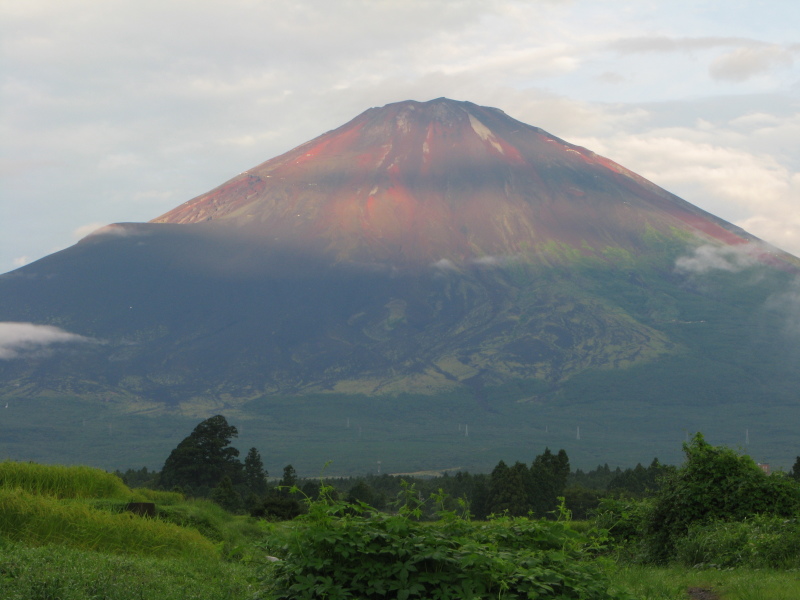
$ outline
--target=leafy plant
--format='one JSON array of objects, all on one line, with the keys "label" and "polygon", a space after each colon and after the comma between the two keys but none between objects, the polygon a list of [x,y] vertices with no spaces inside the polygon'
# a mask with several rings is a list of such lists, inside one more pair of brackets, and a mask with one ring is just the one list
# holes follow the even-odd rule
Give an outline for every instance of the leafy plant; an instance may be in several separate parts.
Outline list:
[{"label": "leafy plant", "polygon": [[[276,529],[263,550],[281,559],[267,565],[262,576],[269,597],[275,599],[412,598],[437,599],[520,598],[605,600],[622,597],[611,592],[603,568],[589,557],[589,541],[564,523],[505,517],[482,523],[471,522],[452,511],[440,510],[437,523],[420,523],[415,519],[420,509],[416,502],[404,506],[396,516],[380,513],[363,503],[349,504],[332,500],[324,487],[321,500],[309,503],[309,510],[287,530]],[[410,486],[404,492],[411,500],[416,498]],[[433,499],[444,507],[442,494]]]}]

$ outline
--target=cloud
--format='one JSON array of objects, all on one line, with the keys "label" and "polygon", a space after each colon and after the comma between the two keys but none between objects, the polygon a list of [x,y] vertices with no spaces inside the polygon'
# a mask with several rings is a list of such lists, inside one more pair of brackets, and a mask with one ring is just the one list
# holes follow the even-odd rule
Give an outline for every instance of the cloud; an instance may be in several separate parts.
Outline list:
[{"label": "cloud", "polygon": [[[124,237],[148,235],[148,233],[136,227],[135,225],[131,226],[115,223],[116,224],[103,225],[90,229],[95,226],[92,224],[85,226],[85,228],[78,228],[88,232],[85,237],[92,236],[105,236]],[[76,229],[76,234],[79,232]]]},{"label": "cloud", "polygon": [[786,291],[774,294],[769,297],[765,305],[767,309],[778,313],[784,316],[786,320],[785,329],[787,333],[794,335],[800,334],[800,280],[795,280]]},{"label": "cloud", "polygon": [[431,264],[432,268],[442,271],[457,271],[458,269],[454,263],[450,259],[443,258]]},{"label": "cloud", "polygon": [[68,332],[57,327],[23,322],[0,322],[0,360],[8,360],[42,355],[50,350],[52,345],[76,343],[97,343],[94,339]]},{"label": "cloud", "polygon": [[20,267],[25,265],[29,263],[31,259],[26,255],[22,255],[24,256],[15,257],[12,262],[15,267]]},{"label": "cloud", "polygon": [[596,77],[597,80],[607,84],[615,85],[623,83],[626,81],[625,77],[619,73],[611,71],[605,71]]},{"label": "cloud", "polygon": [[77,239],[81,239],[87,236],[92,234],[101,228],[106,226],[106,224],[97,222],[93,222],[79,227],[73,230],[73,237]]},{"label": "cloud", "polygon": [[759,255],[764,253],[765,248],[757,244],[744,244],[736,246],[720,246],[704,245],[695,249],[693,255],[678,258],[675,265],[676,269],[683,272],[702,274],[715,270],[719,270],[731,272],[737,272],[759,263]]},{"label": "cloud", "polygon": [[777,67],[792,67],[793,59],[791,52],[785,48],[775,45],[770,46],[740,47],[716,59],[709,67],[709,74],[715,79],[736,82],[742,82],[754,77],[765,73]]},{"label": "cloud", "polygon": [[629,54],[661,52],[684,52],[714,48],[722,46],[740,45],[744,43],[755,43],[754,41],[736,37],[673,37],[662,35],[635,37],[628,37],[615,40],[608,44],[608,48],[616,51],[621,54]]},{"label": "cloud", "polygon": [[569,141],[589,148],[612,159],[669,191],[710,212],[791,253],[800,255],[800,204],[796,201],[800,194],[800,165],[780,161],[776,150],[789,147],[800,133],[800,114],[781,115],[758,112],[736,116],[732,119],[713,122],[697,120],[694,127],[652,127],[638,133],[624,131],[601,137],[570,137]]},{"label": "cloud", "polygon": [[476,265],[486,267],[500,267],[507,266],[518,261],[519,257],[517,256],[501,255],[486,255],[473,259],[471,262]]}]

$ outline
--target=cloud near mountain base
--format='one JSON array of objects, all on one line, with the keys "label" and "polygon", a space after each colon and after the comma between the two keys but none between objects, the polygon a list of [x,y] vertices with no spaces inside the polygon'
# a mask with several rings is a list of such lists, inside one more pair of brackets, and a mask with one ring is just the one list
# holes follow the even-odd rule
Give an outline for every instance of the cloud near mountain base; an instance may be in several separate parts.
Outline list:
[{"label": "cloud near mountain base", "polygon": [[98,343],[95,339],[68,332],[55,326],[41,325],[24,322],[0,322],[0,360],[8,360],[29,357],[33,355],[39,355],[50,350],[53,345],[73,343]]},{"label": "cloud near mountain base", "polygon": [[676,260],[675,267],[679,271],[701,274],[715,270],[721,270],[731,272],[737,272],[758,263],[758,254],[764,252],[764,248],[757,244],[747,244],[739,246],[720,246],[704,245],[695,249],[692,255],[681,257]]}]

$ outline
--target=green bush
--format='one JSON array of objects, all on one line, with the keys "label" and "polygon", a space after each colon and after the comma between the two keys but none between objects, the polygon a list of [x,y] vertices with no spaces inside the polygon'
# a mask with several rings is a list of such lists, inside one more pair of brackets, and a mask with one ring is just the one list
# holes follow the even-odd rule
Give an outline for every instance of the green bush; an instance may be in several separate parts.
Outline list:
[{"label": "green bush", "polygon": [[363,503],[353,504],[326,501],[310,502],[309,513],[299,518],[290,529],[275,529],[265,551],[281,559],[269,565],[262,577],[269,597],[275,599],[366,599],[388,598],[449,599],[518,598],[604,600],[622,597],[611,592],[603,569],[591,557],[589,540],[562,522],[550,522],[521,518],[504,518],[482,523],[475,523],[456,517],[454,513],[443,513],[436,523],[419,523],[408,510],[392,516],[376,511]]},{"label": "green bush", "polygon": [[648,518],[652,503],[648,500],[640,500],[620,498],[603,498],[593,512],[595,528],[606,531],[609,537],[617,543],[622,543],[640,537],[645,523]]},{"label": "green bush", "polygon": [[687,533],[692,526],[719,521],[731,522],[740,521],[758,515],[795,516],[800,508],[800,486],[791,479],[778,475],[768,476],[747,456],[740,455],[729,448],[710,446],[698,432],[690,444],[683,444],[687,460],[679,469],[665,478],[644,523],[644,537],[652,560],[663,561],[674,556],[676,541]]}]

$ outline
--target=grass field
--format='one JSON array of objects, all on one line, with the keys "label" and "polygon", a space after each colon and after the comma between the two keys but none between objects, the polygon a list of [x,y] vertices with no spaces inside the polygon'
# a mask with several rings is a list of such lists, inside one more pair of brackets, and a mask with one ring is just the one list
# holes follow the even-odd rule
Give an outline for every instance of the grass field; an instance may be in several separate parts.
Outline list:
[{"label": "grass field", "polygon": [[[71,467],[7,462],[0,463],[0,597],[4,600],[138,600],[149,597],[164,600],[255,600],[265,587],[263,566],[269,564],[261,547],[272,536],[286,537],[296,525],[290,522],[270,526],[250,518],[233,516],[209,501],[185,500],[180,494],[141,489],[132,491],[110,474],[82,466]],[[607,558],[602,562],[609,570],[612,587],[638,600],[688,600],[690,590],[706,590],[722,600],[794,600],[800,597],[800,573],[796,570],[752,569],[742,568],[721,570],[692,568],[615,565]],[[121,507],[130,499],[154,501],[160,515],[155,519],[145,519],[122,512]],[[589,531],[590,522],[574,523],[578,531]]]}]

